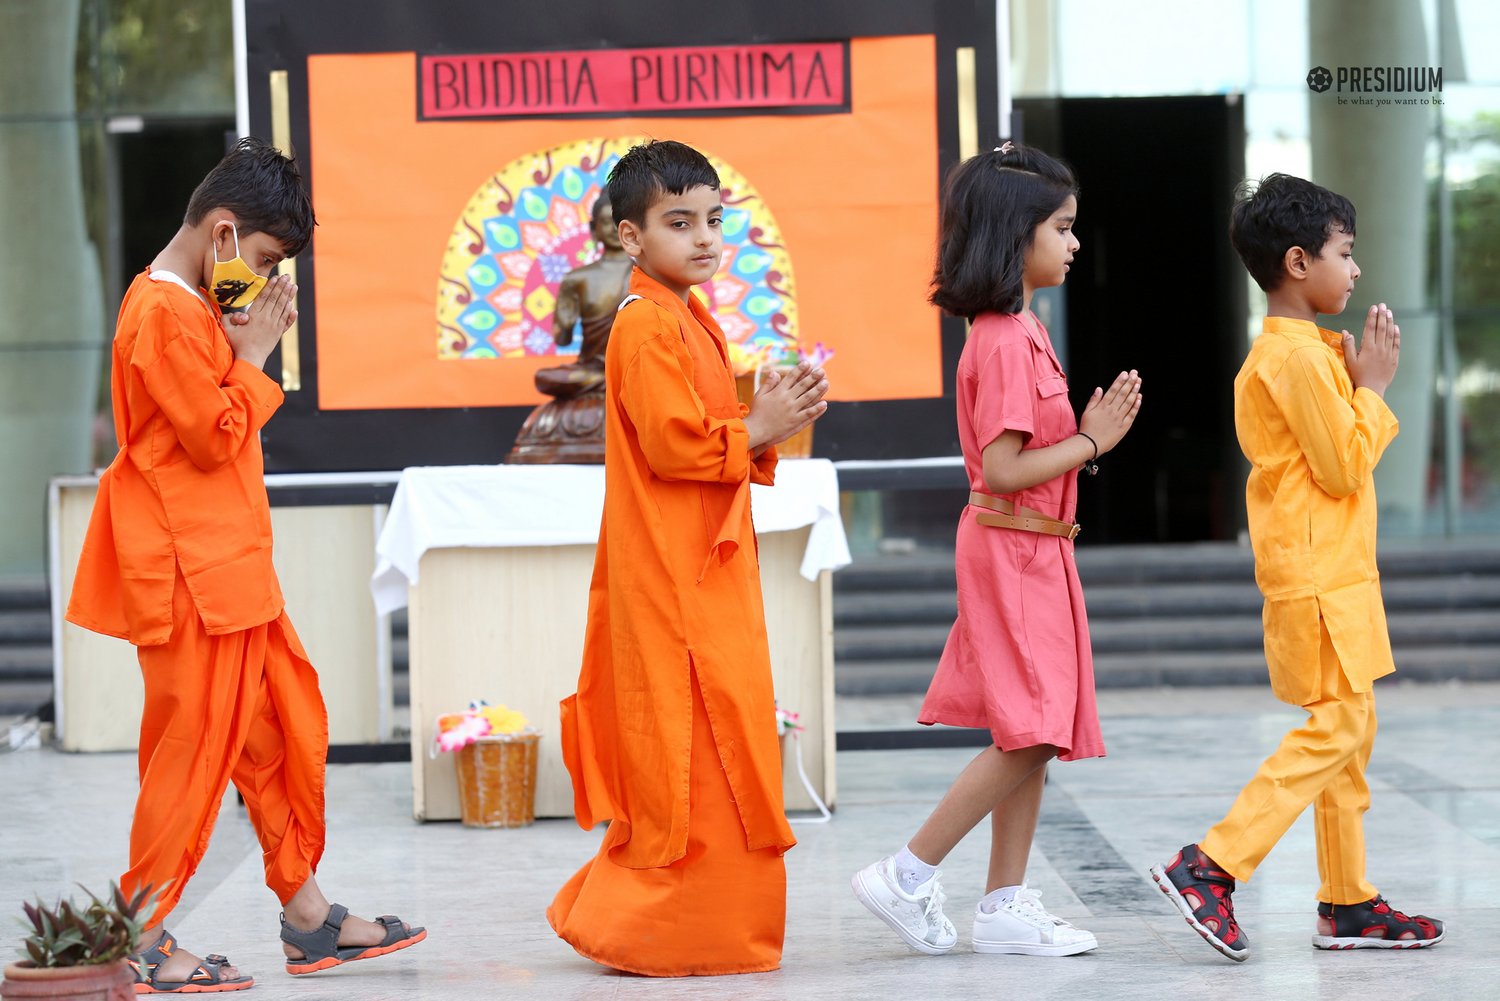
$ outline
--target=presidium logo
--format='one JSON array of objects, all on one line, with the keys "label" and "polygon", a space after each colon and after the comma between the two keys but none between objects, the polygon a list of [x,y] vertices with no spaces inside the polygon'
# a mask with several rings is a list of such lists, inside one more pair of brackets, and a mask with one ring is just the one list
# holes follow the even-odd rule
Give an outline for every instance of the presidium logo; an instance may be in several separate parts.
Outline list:
[{"label": "presidium logo", "polygon": [[1442,105],[1443,71],[1441,67],[1419,66],[1339,66],[1333,70],[1317,65],[1308,72],[1306,82],[1311,91],[1321,94],[1334,88],[1338,104],[1377,106],[1400,105]]}]

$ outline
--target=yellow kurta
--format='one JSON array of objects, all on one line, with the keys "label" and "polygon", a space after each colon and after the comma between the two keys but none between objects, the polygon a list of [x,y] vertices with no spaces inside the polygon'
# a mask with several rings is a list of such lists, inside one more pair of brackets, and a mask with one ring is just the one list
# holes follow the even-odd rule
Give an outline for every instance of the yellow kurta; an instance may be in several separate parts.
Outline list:
[{"label": "yellow kurta", "polygon": [[1371,899],[1378,892],[1366,878],[1363,818],[1371,800],[1364,774],[1377,730],[1373,680],[1394,670],[1376,563],[1376,501],[1372,470],[1397,431],[1397,421],[1378,393],[1353,387],[1343,355],[1340,335],[1299,319],[1268,317],[1235,382],[1236,428],[1241,447],[1253,466],[1247,484],[1247,508],[1258,583],[1264,597],[1265,649],[1272,688],[1279,699],[1306,708],[1307,723],[1288,732],[1239,794],[1227,815],[1200,840],[1201,850],[1239,881],[1247,880],[1308,804],[1314,805],[1320,901],[1346,906]]},{"label": "yellow kurta", "polygon": [[1239,443],[1252,468],[1245,493],[1257,582],[1264,597],[1265,650],[1273,692],[1285,702],[1303,706],[1319,697],[1321,619],[1353,692],[1369,692],[1374,680],[1394,670],[1376,563],[1377,508],[1373,469],[1398,430],[1398,421],[1378,393],[1353,387],[1343,356],[1340,335],[1303,320],[1268,316],[1235,381],[1235,422]]}]

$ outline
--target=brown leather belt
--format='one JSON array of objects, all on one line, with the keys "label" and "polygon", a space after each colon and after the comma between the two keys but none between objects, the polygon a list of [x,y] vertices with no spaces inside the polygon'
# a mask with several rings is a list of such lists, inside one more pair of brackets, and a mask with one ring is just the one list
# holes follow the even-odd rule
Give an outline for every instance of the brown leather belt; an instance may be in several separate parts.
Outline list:
[{"label": "brown leather belt", "polygon": [[999,527],[1063,537],[1069,540],[1075,539],[1081,530],[1081,525],[1064,522],[1023,506],[1016,505],[1006,499],[971,491],[968,500],[968,504],[989,509],[974,516],[979,524],[991,527]]}]

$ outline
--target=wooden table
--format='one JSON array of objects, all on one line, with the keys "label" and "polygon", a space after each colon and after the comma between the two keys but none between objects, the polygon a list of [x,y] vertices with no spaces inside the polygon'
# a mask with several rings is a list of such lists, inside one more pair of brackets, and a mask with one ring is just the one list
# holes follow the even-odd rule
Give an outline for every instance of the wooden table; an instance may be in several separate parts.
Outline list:
[{"label": "wooden table", "polygon": [[[602,468],[597,469],[597,496],[590,499],[587,475],[580,479],[579,467],[465,467],[406,471],[381,538],[381,556],[400,547],[387,545],[408,517],[425,525],[458,508],[452,496],[460,492],[496,521],[517,509],[504,498],[508,489],[535,502],[538,478],[545,484],[549,469],[565,469],[566,485],[557,495],[585,498],[575,542],[560,538],[549,524],[536,526],[540,534],[558,540],[548,545],[455,545],[466,532],[439,530],[444,546],[406,545],[402,560],[417,560],[415,583],[408,583],[413,810],[416,820],[456,820],[459,806],[452,754],[429,754],[437,717],[479,699],[521,710],[542,733],[536,801],[538,817],[566,817],[574,814],[571,782],[562,760],[558,728],[558,702],[576,690],[603,487]],[[830,463],[819,460],[781,463],[776,491],[817,491],[820,501],[832,504],[832,525],[826,516],[791,526],[799,515],[774,511],[758,492],[754,498],[774,685],[780,704],[801,713],[803,758],[814,789],[831,806],[835,799],[831,572],[808,566],[810,539],[820,531],[824,554],[843,547],[843,559],[825,558],[836,566],[848,561],[841,523],[837,523],[837,480]],[[784,771],[787,809],[804,810],[815,807],[789,760]],[[498,528],[510,539],[524,539],[523,525]],[[477,524],[472,534],[478,541],[493,532]],[[423,515],[409,515],[403,492]],[[524,478],[524,489],[510,484],[517,477]],[[411,495],[434,494],[431,503]],[[827,547],[836,526],[836,546]]]},{"label": "wooden table", "polygon": [[[384,505],[272,506],[273,558],[289,614],[317,672],[328,709],[331,744],[368,744],[390,739],[392,724],[389,624],[374,608],[368,589],[375,562],[374,545],[384,512]],[[134,647],[124,641],[85,630],[63,619],[97,487],[97,476],[72,476],[53,479],[49,492],[49,518],[56,726],[62,748],[69,751],[128,751],[136,748],[144,693]],[[267,476],[268,486],[287,478]]]}]

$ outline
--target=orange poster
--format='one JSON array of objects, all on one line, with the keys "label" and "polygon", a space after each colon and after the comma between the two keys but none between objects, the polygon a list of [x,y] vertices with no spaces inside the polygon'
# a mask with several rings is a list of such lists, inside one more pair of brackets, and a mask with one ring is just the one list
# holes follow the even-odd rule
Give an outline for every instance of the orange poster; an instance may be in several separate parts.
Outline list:
[{"label": "orange poster", "polygon": [[[588,236],[589,211],[615,159],[641,138],[673,138],[696,146],[712,159],[723,181],[725,255],[719,273],[704,290],[729,339],[750,356],[826,347],[833,400],[933,398],[941,393],[939,313],[925,302],[936,234],[938,174],[935,42],[930,35],[783,46],[773,53],[653,50],[626,52],[453,57],[439,61],[413,53],[312,55],[308,61],[310,164],[318,227],[314,247],[319,405],[324,410],[510,406],[540,403],[532,373],[569,360],[551,339],[551,300],[564,273],[598,253]],[[702,106],[695,114],[559,114],[593,97],[629,109],[656,108],[676,93]],[[539,117],[524,104],[534,93],[552,117]]]}]

